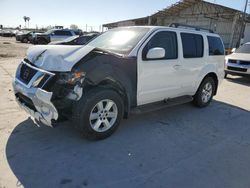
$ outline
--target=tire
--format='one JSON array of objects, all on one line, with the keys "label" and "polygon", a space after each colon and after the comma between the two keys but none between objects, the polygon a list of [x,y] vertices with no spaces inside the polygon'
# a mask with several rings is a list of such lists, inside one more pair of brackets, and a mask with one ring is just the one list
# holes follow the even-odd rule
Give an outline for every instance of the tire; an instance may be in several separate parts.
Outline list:
[{"label": "tire", "polygon": [[22,43],[28,43],[28,39],[26,38],[25,37],[22,41]]},{"label": "tire", "polygon": [[194,102],[195,106],[202,108],[208,106],[211,102],[215,93],[216,86],[215,83],[214,79],[212,77],[208,77],[204,79],[199,88],[197,92],[194,97],[193,104]]},{"label": "tire", "polygon": [[[80,130],[87,139],[92,140],[101,140],[106,138],[112,135],[117,129],[120,123],[123,116],[124,110],[124,106],[123,101],[120,95],[113,90],[99,87],[94,89],[93,89],[83,96],[75,105],[73,111],[73,122],[76,128]],[[104,109],[101,108],[102,105]],[[109,104],[109,107],[106,106]]]},{"label": "tire", "polygon": [[48,44],[46,40],[44,39],[39,39],[37,43],[37,44],[44,45]]},{"label": "tire", "polygon": [[228,75],[226,72],[224,78],[226,79]]}]

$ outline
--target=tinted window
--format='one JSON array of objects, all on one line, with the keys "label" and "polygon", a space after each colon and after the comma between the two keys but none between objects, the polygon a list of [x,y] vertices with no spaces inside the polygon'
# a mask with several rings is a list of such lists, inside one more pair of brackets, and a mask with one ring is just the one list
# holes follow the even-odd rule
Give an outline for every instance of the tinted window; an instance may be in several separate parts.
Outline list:
[{"label": "tinted window", "polygon": [[186,33],[181,33],[182,42],[183,48],[183,54],[184,58],[196,58],[203,57],[204,49],[203,50],[204,46],[203,37],[201,35]]},{"label": "tinted window", "polygon": [[161,32],[159,32],[153,36],[144,48],[142,54],[143,61],[144,60],[146,60],[146,56],[149,50],[157,47],[164,48],[166,52],[165,58],[162,59],[176,59],[178,56],[177,41],[177,37],[175,32],[163,31]]},{"label": "tinted window", "polygon": [[80,35],[80,31],[74,31],[75,35]]},{"label": "tinted window", "polygon": [[70,31],[56,30],[58,31],[54,31],[55,35],[66,36],[71,36],[72,35]]},{"label": "tinted window", "polygon": [[224,49],[221,39],[218,37],[214,37],[208,36],[207,39],[208,37],[209,49],[209,54],[210,56],[219,55],[224,55],[225,51],[224,53]]},{"label": "tinted window", "polygon": [[78,37],[80,38],[76,39],[76,43],[79,45],[83,45],[87,43],[87,38],[85,37]]}]

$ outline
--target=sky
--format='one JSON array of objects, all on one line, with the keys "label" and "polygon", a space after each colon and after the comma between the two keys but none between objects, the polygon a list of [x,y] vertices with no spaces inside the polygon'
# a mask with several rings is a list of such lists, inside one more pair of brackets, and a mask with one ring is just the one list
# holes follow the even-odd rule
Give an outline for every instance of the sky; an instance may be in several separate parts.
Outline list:
[{"label": "sky", "polygon": [[[19,25],[25,26],[23,16],[30,16],[30,27],[44,27],[57,25],[61,25],[68,27],[72,24],[76,24],[81,29],[85,30],[87,24],[89,30],[91,25],[94,29],[98,30],[100,25],[111,22],[148,16],[174,3],[178,2],[178,0],[119,0],[72,0],[74,1],[68,0],[0,0],[0,24],[11,27],[16,27]],[[243,11],[245,2],[247,0],[206,0],[210,2],[219,4]]]}]

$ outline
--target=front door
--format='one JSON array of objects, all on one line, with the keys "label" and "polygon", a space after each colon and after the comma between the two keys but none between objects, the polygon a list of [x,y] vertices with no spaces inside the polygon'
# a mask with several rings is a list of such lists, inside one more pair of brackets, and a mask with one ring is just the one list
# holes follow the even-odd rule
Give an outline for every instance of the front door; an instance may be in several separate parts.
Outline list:
[{"label": "front door", "polygon": [[[155,33],[144,43],[139,51],[138,56],[138,74],[137,97],[137,104],[142,105],[159,101],[170,98],[177,97],[181,92],[181,83],[180,74],[181,66],[180,61],[178,57],[178,41],[176,32],[162,30]],[[161,48],[165,49],[165,57],[160,59],[147,59],[147,55],[148,51],[153,48]]]}]

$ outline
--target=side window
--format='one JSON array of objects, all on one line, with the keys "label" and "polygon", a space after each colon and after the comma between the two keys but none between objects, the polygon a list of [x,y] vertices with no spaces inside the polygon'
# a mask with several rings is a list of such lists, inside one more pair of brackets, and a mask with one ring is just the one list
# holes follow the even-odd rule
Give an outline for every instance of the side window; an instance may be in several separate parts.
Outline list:
[{"label": "side window", "polygon": [[164,48],[166,52],[165,58],[162,59],[177,59],[178,55],[177,40],[177,36],[175,32],[169,31],[162,31],[160,32],[159,32],[153,36],[144,48],[142,52],[142,58],[143,60],[147,60],[146,56],[149,50],[156,47]]},{"label": "side window", "polygon": [[225,52],[221,39],[219,37],[215,37],[209,36],[206,38],[208,39],[209,49],[209,55],[211,56],[224,55],[225,53]]},{"label": "side window", "polygon": [[204,43],[202,35],[186,33],[181,33],[182,44],[183,48],[183,54],[184,58],[198,58],[203,57],[204,51]]},{"label": "side window", "polygon": [[54,32],[56,34],[54,35],[65,36],[71,36],[72,35],[70,31],[66,31],[58,30]]},{"label": "side window", "polygon": [[62,35],[62,32],[60,30],[56,30],[55,32],[54,30],[54,34],[60,36]]}]

